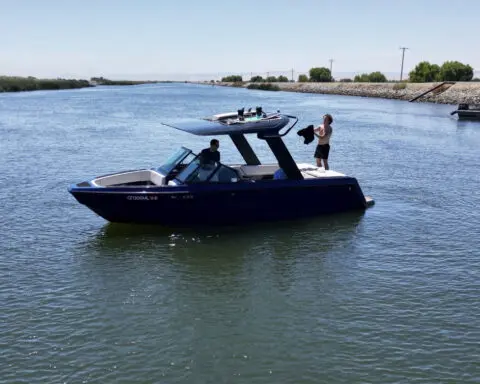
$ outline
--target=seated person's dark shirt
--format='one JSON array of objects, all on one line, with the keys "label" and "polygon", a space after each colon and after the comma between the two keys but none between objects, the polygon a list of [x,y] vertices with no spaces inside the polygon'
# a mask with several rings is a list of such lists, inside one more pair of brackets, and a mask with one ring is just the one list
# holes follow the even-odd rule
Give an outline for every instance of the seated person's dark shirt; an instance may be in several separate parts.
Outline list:
[{"label": "seated person's dark shirt", "polygon": [[213,164],[220,161],[220,152],[218,151],[212,152],[209,147],[201,151],[200,156],[200,160],[202,164]]}]

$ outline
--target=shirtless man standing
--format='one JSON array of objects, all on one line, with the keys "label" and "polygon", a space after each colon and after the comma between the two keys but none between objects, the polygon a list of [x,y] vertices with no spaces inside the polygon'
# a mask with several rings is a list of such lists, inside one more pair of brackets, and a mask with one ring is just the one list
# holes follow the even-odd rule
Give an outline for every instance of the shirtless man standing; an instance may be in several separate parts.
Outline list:
[{"label": "shirtless man standing", "polygon": [[324,169],[329,170],[328,159],[330,148],[329,141],[333,131],[331,126],[333,119],[330,114],[323,115],[323,124],[313,130],[316,137],[318,137],[318,144],[316,148],[314,156],[316,160],[317,167],[322,167],[322,161],[323,159]]}]

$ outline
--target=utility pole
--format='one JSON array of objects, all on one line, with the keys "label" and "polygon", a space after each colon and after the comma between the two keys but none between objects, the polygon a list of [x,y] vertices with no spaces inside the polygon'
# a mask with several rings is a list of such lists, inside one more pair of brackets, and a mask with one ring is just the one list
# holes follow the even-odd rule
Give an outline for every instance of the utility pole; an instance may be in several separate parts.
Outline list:
[{"label": "utility pole", "polygon": [[400,47],[400,48],[402,51],[402,61],[401,66],[400,81],[402,81],[403,75],[404,59],[405,50],[410,49],[406,47]]},{"label": "utility pole", "polygon": [[291,72],[291,81],[294,82],[294,69],[292,69]]},{"label": "utility pole", "polygon": [[332,75],[332,68],[334,59],[333,61],[333,59],[329,59],[330,65],[330,71]]}]

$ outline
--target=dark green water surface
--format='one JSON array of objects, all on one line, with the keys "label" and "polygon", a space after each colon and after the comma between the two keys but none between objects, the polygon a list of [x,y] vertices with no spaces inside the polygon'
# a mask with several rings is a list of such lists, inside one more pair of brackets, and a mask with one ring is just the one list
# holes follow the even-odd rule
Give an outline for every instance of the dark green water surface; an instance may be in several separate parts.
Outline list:
[{"label": "dark green water surface", "polygon": [[[376,99],[269,92],[179,84],[105,88],[0,95],[0,383],[479,383],[480,375],[480,123],[459,122],[448,114],[455,106],[419,104]],[[109,224],[78,203],[66,192],[69,184],[116,171],[156,166],[181,144],[197,151],[207,146],[209,137],[197,137],[159,125],[162,118],[203,116],[257,105],[300,116],[299,128],[319,121],[325,112],[335,116],[330,164],[333,169],[357,177],[365,194],[375,197],[376,205],[364,213],[345,214],[287,223],[256,224],[248,227],[174,231],[156,227]],[[313,162],[314,145],[306,146],[293,131],[285,140],[297,162]],[[227,137],[220,137],[222,158],[226,163],[242,160]],[[262,161],[274,160],[264,142],[250,140]],[[321,204],[321,201],[293,201],[289,204]]]}]

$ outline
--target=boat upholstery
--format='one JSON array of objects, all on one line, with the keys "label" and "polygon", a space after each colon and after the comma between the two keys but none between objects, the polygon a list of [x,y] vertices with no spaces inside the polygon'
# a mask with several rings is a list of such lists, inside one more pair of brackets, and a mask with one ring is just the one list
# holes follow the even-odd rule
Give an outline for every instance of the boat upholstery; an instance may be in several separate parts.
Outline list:
[{"label": "boat upholstery", "polygon": [[266,165],[243,165],[239,167],[239,170],[243,176],[248,177],[273,175],[279,168],[280,167],[276,164],[270,164]]},{"label": "boat upholstery", "polygon": [[160,186],[165,184],[165,176],[153,170],[141,170],[139,171],[126,172],[102,177],[95,179],[92,183],[97,186],[106,187],[114,185],[124,184],[144,181],[147,182],[149,181],[154,184]]}]

